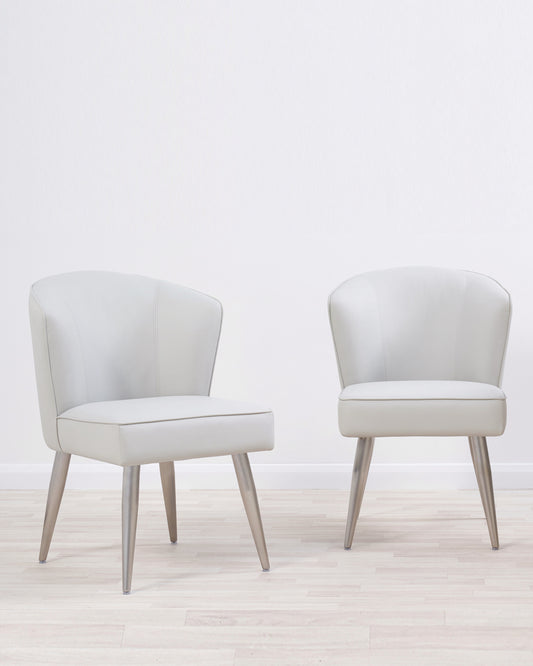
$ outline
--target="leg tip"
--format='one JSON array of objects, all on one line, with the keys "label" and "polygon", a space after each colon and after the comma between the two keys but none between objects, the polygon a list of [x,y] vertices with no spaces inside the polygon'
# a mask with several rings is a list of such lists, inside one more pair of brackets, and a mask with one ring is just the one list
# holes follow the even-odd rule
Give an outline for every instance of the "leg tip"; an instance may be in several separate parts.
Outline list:
[{"label": "leg tip", "polygon": [[130,590],[123,590],[123,595],[128,595],[130,594]]},{"label": "leg tip", "polygon": [[351,546],[344,546],[344,550],[348,550],[347,551],[351,550]]},{"label": "leg tip", "polygon": [[270,568],[263,568],[262,571],[265,572],[269,572],[270,570]]},{"label": "leg tip", "polygon": [[41,564],[45,564],[46,562],[46,561],[44,558],[43,560],[39,560],[40,565]]},{"label": "leg tip", "polygon": [[499,546],[492,546],[492,550],[495,551],[495,550],[499,550]]},{"label": "leg tip", "polygon": [[174,540],[169,541],[173,544],[177,544],[177,539],[175,540]]}]

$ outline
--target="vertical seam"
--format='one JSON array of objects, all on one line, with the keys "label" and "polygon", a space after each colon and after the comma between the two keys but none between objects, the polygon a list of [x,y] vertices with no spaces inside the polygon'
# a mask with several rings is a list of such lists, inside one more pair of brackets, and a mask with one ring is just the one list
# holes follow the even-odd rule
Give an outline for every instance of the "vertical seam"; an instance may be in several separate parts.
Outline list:
[{"label": "vertical seam", "polygon": [[67,300],[65,298],[64,303],[72,318],[76,335],[79,345],[84,380],[85,388],[85,398],[84,402],[89,402],[89,395],[87,375],[85,357],[84,350],[81,338],[80,331],[76,319],[72,310]]},{"label": "vertical seam", "polygon": [[338,288],[328,296],[328,312],[330,327],[332,335],[335,354],[337,363],[337,367],[342,388],[344,389],[346,386],[344,379],[340,362],[339,356],[333,323],[332,318],[332,311],[331,302],[333,294],[337,291]]},{"label": "vertical seam", "polygon": [[382,314],[381,309],[380,300],[378,296],[376,287],[375,283],[371,283],[367,278],[367,281],[371,287],[374,294],[377,312],[377,320],[379,332],[379,336],[381,341],[382,355],[385,378],[385,381],[389,381],[389,377],[387,361],[387,355],[385,347],[385,337],[383,332],[384,328],[382,321]]},{"label": "vertical seam", "polygon": [[512,307],[511,296],[508,290],[498,281],[492,277],[480,272],[463,269],[464,272],[476,274],[490,280],[498,285],[503,290],[507,297],[508,301],[508,311],[507,328],[500,365],[500,369],[498,377],[498,386],[501,387],[501,383],[505,359],[507,350],[512,314]]},{"label": "vertical seam", "polygon": [[160,366],[159,359],[160,361],[159,348],[159,302],[160,282],[157,282],[154,303],[154,352],[155,374],[155,391],[157,396],[161,396],[160,389]]},{"label": "vertical seam", "polygon": [[221,334],[222,325],[223,321],[223,305],[217,298],[211,297],[219,305],[220,311],[219,329],[214,353],[212,363],[211,369],[211,373],[207,390],[207,394],[209,397],[213,379],[215,364],[219,346]]},{"label": "vertical seam", "polygon": [[508,340],[510,331],[510,327],[512,315],[512,305],[511,300],[510,293],[505,290],[506,292],[508,300],[508,306],[507,327],[504,344],[502,355],[501,357],[500,368],[498,376],[498,386],[501,386],[504,364],[506,356],[508,344]]},{"label": "vertical seam", "polygon": [[52,371],[52,366],[50,356],[48,328],[47,318],[44,310],[39,303],[34,294],[32,288],[31,296],[39,309],[44,322],[45,341],[48,363],[50,382],[52,389],[52,394],[54,402],[54,407],[56,416],[55,419],[55,425],[56,439],[60,452],[62,450],[59,438],[58,423],[58,412],[55,388]]},{"label": "vertical seam", "polygon": [[[453,352],[454,356],[453,365],[453,373],[454,379],[464,381],[462,372],[459,375],[458,368],[459,370],[457,347],[458,349],[459,327],[464,325],[464,315],[467,303],[467,293],[469,285],[466,277],[463,286],[461,306],[460,309],[460,317],[458,317],[458,323],[455,329],[455,336]],[[472,376],[469,371],[469,376]]]}]

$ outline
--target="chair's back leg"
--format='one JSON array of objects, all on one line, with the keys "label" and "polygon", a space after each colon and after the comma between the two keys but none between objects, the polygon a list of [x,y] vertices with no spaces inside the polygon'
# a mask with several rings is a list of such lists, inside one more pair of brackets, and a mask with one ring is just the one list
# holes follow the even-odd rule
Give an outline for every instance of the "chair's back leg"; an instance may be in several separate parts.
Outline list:
[{"label": "chair's back leg", "polygon": [[140,465],[134,466],[124,466],[123,471],[122,504],[122,571],[123,593],[128,594],[131,589],[131,583],[135,544],[138,511],[139,493],[139,485]]},{"label": "chair's back leg", "polygon": [[245,509],[256,547],[263,570],[268,571],[270,567],[258,501],[253,477],[247,453],[232,455],[233,462],[235,469],[239,487]]},{"label": "chair's back leg", "polygon": [[493,549],[499,549],[499,542],[496,515],[490,461],[487,447],[486,438],[481,436],[470,436],[468,439],[477,481],[486,518],[491,542]]},{"label": "chair's back leg", "polygon": [[177,527],[176,504],[175,475],[174,461],[159,463],[162,487],[166,512],[170,540],[173,544],[177,542]]},{"label": "chair's back leg", "polygon": [[55,525],[65,486],[71,455],[57,451],[55,457],[49,487],[40,549],[39,560],[42,564],[46,561]]},{"label": "chair's back leg", "polygon": [[360,511],[372,456],[374,443],[374,437],[358,438],[358,440],[352,475],[352,480],[350,497],[344,544],[345,549],[350,549],[352,545],[357,521]]}]

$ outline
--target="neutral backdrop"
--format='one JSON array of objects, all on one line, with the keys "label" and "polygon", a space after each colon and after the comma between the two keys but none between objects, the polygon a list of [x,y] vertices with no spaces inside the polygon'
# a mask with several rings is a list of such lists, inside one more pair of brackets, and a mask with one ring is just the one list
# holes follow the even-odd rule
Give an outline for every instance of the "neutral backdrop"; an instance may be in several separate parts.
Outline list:
[{"label": "neutral backdrop", "polygon": [[[143,274],[187,285],[216,296],[225,304],[224,323],[212,394],[266,404],[276,412],[276,451],[252,456],[259,486],[275,487],[348,487],[355,443],[337,434],[336,402],[339,386],[326,308],[328,294],[345,278],[363,271],[401,265],[431,265],[465,268],[493,275],[512,293],[514,311],[504,384],[510,406],[507,432],[489,443],[497,487],[533,487],[531,411],[533,316],[532,274],[533,74],[533,3],[524,1],[258,1],[169,2],[0,0],[1,305],[0,486],[9,487],[45,486],[53,455],[41,438],[26,304],[30,284],[43,276],[81,269],[102,269]],[[466,438],[414,439],[378,440],[369,485],[376,487],[468,487],[474,484]],[[234,484],[227,458],[179,464],[178,479],[182,486],[222,486]],[[120,470],[78,460],[70,483],[88,487],[119,484]],[[147,484],[157,482],[154,466],[146,473]]]}]

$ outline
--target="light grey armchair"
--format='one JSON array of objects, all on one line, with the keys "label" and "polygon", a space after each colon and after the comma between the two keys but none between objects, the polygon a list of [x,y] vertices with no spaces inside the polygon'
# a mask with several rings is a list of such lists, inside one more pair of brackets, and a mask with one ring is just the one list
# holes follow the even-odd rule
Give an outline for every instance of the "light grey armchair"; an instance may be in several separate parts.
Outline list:
[{"label": "light grey armchair", "polygon": [[339,424],[341,435],[358,438],[345,538],[345,549],[351,548],[371,460],[375,437],[408,436],[468,436],[472,458],[493,548],[499,547],[491,472],[486,437],[502,435],[506,424],[506,396],[500,388],[511,314],[510,295],[493,279],[473,272],[435,268],[413,267],[392,269],[362,274],[344,282],[330,295],[329,310],[342,390],[338,406]]},{"label": "light grey armchair", "polygon": [[46,561],[72,454],[123,466],[122,524],[123,550],[123,592],[130,592],[137,520],[140,464],[159,463],[171,542],[177,541],[174,460],[231,454],[246,512],[263,570],[270,568],[253,478],[247,452],[273,449],[273,416],[270,410],[245,403],[209,397],[210,388],[222,319],[222,308],[217,300],[188,288],[139,276],[104,272],[77,272],[43,279],[32,286],[30,297],[30,316],[41,419],[45,441],[56,453],[48,496],[39,560]]}]

